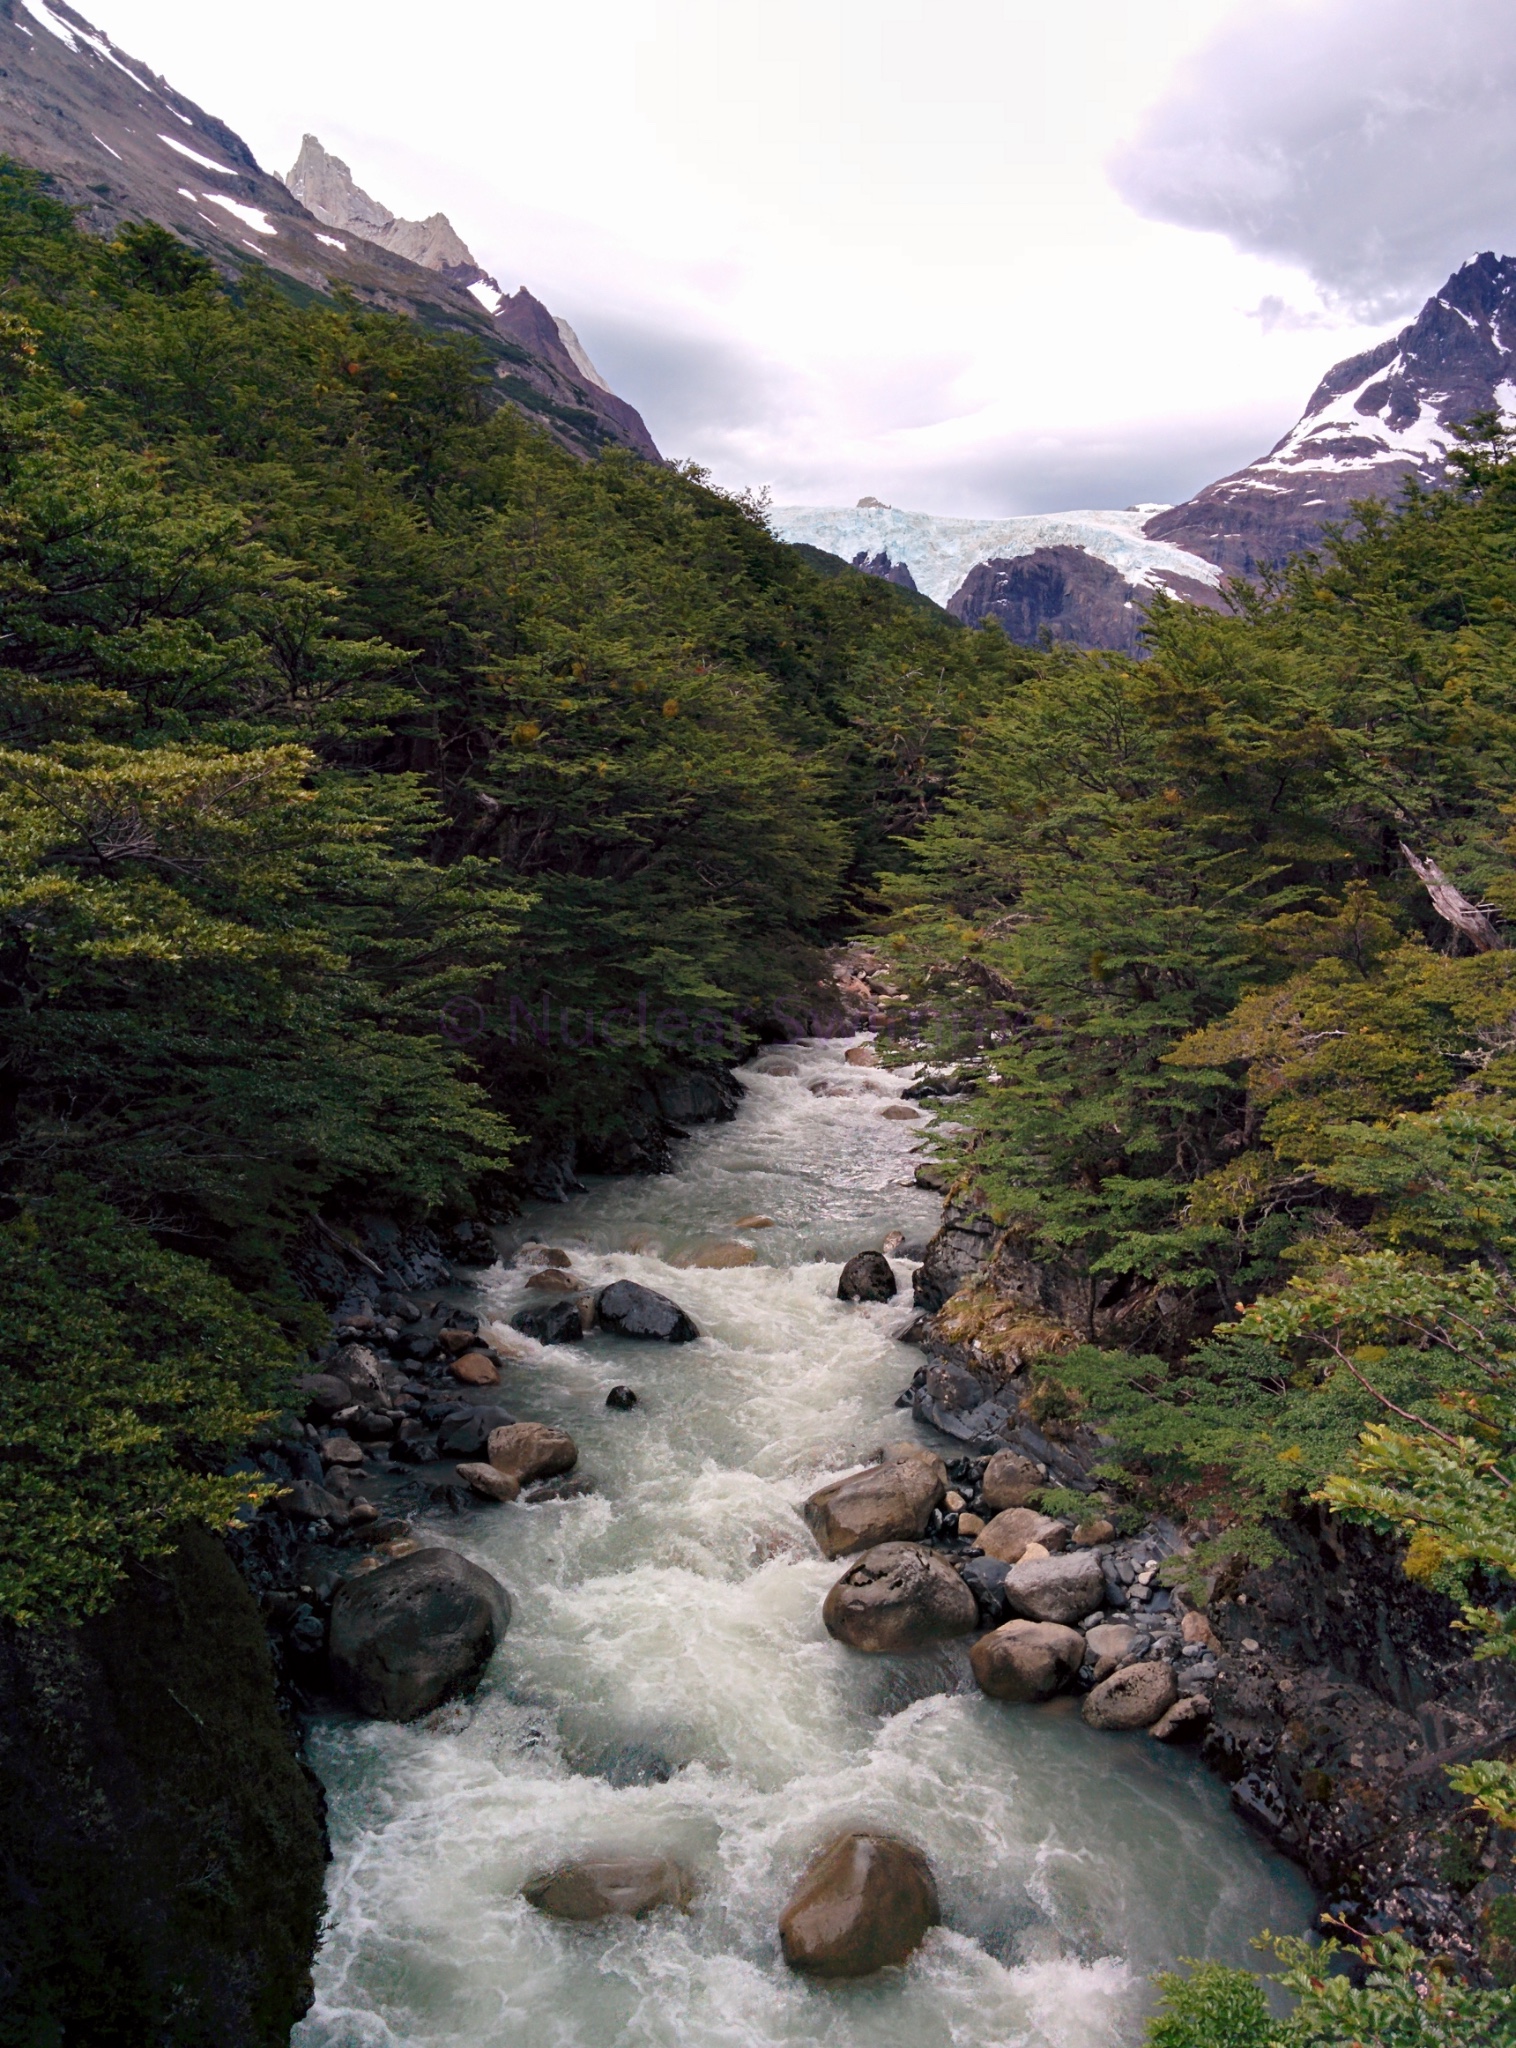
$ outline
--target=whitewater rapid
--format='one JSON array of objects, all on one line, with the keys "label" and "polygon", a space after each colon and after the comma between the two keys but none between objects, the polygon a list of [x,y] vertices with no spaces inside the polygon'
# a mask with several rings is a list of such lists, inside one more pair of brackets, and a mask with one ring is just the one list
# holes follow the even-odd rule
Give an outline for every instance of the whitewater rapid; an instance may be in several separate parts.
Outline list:
[{"label": "whitewater rapid", "polygon": [[[534,1210],[511,1235],[561,1245],[592,1286],[629,1276],[673,1295],[700,1324],[700,1341],[674,1348],[597,1336],[508,1367],[500,1398],[518,1416],[566,1425],[597,1492],[553,1505],[491,1507],[417,1528],[493,1570],[511,1591],[516,1617],[475,1696],[409,1726],[324,1718],[310,1728],[310,1757],[328,1789],[334,1858],[315,2006],[291,2038],[295,2048],[1097,2048],[1140,2040],[1152,1972],[1187,1954],[1246,1961],[1257,1930],[1303,1931],[1312,1914],[1304,1881],[1242,1829],[1221,1787],[1192,1756],[1084,1728],[1074,1699],[1012,1708],[976,1694],[962,1644],[915,1658],[866,1658],[831,1642],[820,1623],[822,1597],[841,1569],[819,1558],[797,1511],[819,1479],[916,1430],[892,1404],[920,1358],[893,1335],[908,1320],[908,1263],[896,1305],[848,1306],[835,1299],[840,1260],[898,1228],[919,1242],[935,1227],[939,1204],[911,1180],[923,1127],[880,1115],[904,1080],[844,1066],[839,1042],[789,1048],[798,1077],[748,1072],[738,1119],[692,1135],[669,1176],[603,1183],[564,1207]],[[932,1859],[945,1919],[906,1969],[830,1989],[792,1976],[778,1955],[777,1913],[809,1855],[836,1831],[865,1825],[907,1835]],[[694,1910],[589,1926],[550,1921],[519,1896],[532,1874],[590,1850],[673,1855],[695,1874]],[[757,1265],[705,1271],[669,1263],[704,1239],[736,1236],[758,1247]],[[468,1302],[502,1321],[522,1304],[522,1270],[498,1267]],[[605,1392],[620,1381],[639,1392],[635,1410],[607,1411]],[[821,1077],[870,1091],[818,1099],[807,1084]],[[733,1229],[754,1212],[775,1218],[772,1230]]]}]

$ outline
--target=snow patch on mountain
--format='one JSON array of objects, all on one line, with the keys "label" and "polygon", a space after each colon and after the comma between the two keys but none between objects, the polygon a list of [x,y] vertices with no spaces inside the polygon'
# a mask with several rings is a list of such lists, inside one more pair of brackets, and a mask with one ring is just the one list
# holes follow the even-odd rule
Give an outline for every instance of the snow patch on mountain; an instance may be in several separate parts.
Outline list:
[{"label": "snow patch on mountain", "polygon": [[1130,584],[1162,588],[1167,577],[1178,576],[1217,588],[1222,573],[1215,565],[1174,545],[1148,538],[1141,529],[1157,508],[1148,505],[1120,510],[1082,510],[987,520],[946,517],[898,510],[875,502],[848,508],[785,506],[771,509],[769,527],[782,541],[813,545],[848,561],[882,554],[908,567],[918,589],[944,606],[979,563],[1028,555],[1039,549],[1063,546],[1081,548],[1116,569]]}]

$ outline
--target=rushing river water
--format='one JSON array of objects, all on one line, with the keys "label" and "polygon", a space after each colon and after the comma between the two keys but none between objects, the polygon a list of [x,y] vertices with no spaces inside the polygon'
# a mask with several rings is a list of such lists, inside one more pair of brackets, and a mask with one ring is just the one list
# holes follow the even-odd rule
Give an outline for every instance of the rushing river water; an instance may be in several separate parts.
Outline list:
[{"label": "rushing river water", "polygon": [[[508,1370],[500,1398],[518,1415],[568,1426],[598,1493],[555,1505],[490,1507],[427,1531],[495,1571],[516,1602],[513,1624],[475,1697],[408,1727],[331,1718],[312,1729],[312,1757],[328,1788],[335,1860],[315,2008],[292,2038],[296,2048],[1023,2048],[1106,2048],[1140,2039],[1151,1973],[1185,1954],[1249,1961],[1248,1938],[1264,1926],[1296,1932],[1311,1918],[1304,1882],[1247,1834],[1198,1760],[1137,1737],[1091,1733],[1070,1698],[1039,1708],[1004,1706],[976,1694],[962,1645],[928,1657],[870,1659],[833,1644],[819,1621],[823,1595],[843,1567],[819,1559],[796,1510],[818,1481],[915,1428],[892,1404],[920,1358],[893,1339],[908,1305],[848,1306],[835,1299],[839,1261],[898,1227],[919,1241],[934,1229],[939,1204],[909,1180],[922,1126],[882,1118],[880,1093],[818,1099],[806,1084],[825,1076],[898,1092],[900,1079],[845,1068],[839,1045],[799,1046],[797,1079],[752,1073],[737,1121],[693,1135],[667,1177],[604,1183],[566,1207],[535,1211],[515,1234],[563,1245],[591,1284],[629,1276],[675,1296],[699,1322],[701,1340],[674,1348],[595,1336]],[[775,1920],[808,1855],[835,1832],[862,1824],[907,1835],[927,1851],[938,1877],[945,1919],[906,1969],[840,1989],[800,1981],[780,1961]],[[698,1889],[691,1913],[587,1926],[550,1921],[519,1895],[532,1874],[586,1850],[673,1854],[693,1871]],[[719,1271],[666,1264],[700,1240],[738,1234],[759,1247],[759,1264]],[[520,1306],[522,1271],[497,1268],[477,1305],[503,1319]],[[619,1380],[637,1388],[639,1407],[608,1412],[604,1395]],[[734,1233],[747,1213],[773,1216],[774,1229]]]}]

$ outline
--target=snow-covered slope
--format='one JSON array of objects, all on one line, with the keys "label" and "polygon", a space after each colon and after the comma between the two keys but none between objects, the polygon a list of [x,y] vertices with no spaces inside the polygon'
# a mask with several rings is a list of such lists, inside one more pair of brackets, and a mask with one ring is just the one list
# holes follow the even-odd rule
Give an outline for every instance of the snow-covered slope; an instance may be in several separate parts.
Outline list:
[{"label": "snow-covered slope", "polygon": [[770,514],[771,529],[786,542],[807,543],[852,562],[884,556],[909,568],[916,588],[946,607],[978,565],[995,560],[1010,560],[1052,547],[1076,547],[1110,565],[1129,584],[1154,589],[1191,581],[1215,588],[1222,578],[1215,565],[1176,546],[1147,537],[1143,524],[1162,508],[1150,505],[1118,510],[1082,510],[994,519],[953,518],[866,504],[851,508],[775,507]]},{"label": "snow-covered slope", "polygon": [[1462,266],[1399,334],[1329,370],[1297,423],[1266,456],[1147,521],[1146,533],[1201,553],[1230,572],[1247,575],[1317,542],[1326,523],[1346,520],[1355,499],[1393,497],[1409,475],[1431,486],[1442,482],[1452,428],[1479,411],[1516,409],[1516,259],[1485,253]]}]

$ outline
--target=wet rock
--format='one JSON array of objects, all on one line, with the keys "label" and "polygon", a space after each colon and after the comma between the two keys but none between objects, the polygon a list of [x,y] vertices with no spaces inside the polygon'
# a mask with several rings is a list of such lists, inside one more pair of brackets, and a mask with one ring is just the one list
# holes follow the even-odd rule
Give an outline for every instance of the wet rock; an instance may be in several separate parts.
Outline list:
[{"label": "wet rock", "polygon": [[1205,1649],[1219,1653],[1222,1646],[1205,1614],[1197,1610],[1183,1615],[1180,1622],[1181,1640],[1188,1645],[1198,1645]]},{"label": "wet rock", "polygon": [[334,1436],[321,1441],[320,1454],[323,1464],[340,1467],[353,1467],[362,1465],[364,1454],[362,1447],[348,1436]]},{"label": "wet rock", "polygon": [[1016,1564],[1008,1571],[1005,1583],[1006,1598],[1014,1612],[1027,1619],[1073,1624],[1103,1605],[1105,1583],[1098,1558],[1092,1552],[1077,1552]]},{"label": "wet rock", "polygon": [[495,1264],[499,1256],[498,1249],[488,1230],[476,1221],[465,1221],[455,1225],[446,1242],[446,1248],[450,1256],[464,1266],[486,1268]]},{"label": "wet rock", "polygon": [[678,1267],[717,1270],[738,1268],[756,1263],[757,1253],[752,1246],[729,1240],[714,1240],[702,1244],[672,1262]]},{"label": "wet rock", "polygon": [[583,1475],[543,1479],[530,1485],[523,1490],[522,1499],[533,1505],[584,1498],[595,1493],[594,1481]]},{"label": "wet rock", "polygon": [[1108,1519],[1096,1516],[1084,1520],[1077,1524],[1073,1532],[1072,1541],[1076,1547],[1091,1548],[1110,1543],[1116,1535],[1115,1527]]},{"label": "wet rock", "polygon": [[883,1119],[898,1121],[917,1121],[921,1113],[904,1103],[898,1103],[882,1109],[879,1113]]},{"label": "wet rock", "polygon": [[478,1497],[501,1502],[515,1501],[520,1492],[522,1483],[513,1474],[498,1470],[488,1463],[462,1462],[455,1467],[458,1476]]},{"label": "wet rock", "polygon": [[522,1889],[530,1905],[554,1917],[574,1921],[593,1921],[613,1916],[638,1918],[664,1904],[686,1910],[694,1891],[688,1874],[675,1862],[665,1857],[605,1857],[576,1862],[531,1879]]},{"label": "wet rock", "polygon": [[799,1067],[794,1061],[782,1059],[773,1059],[764,1061],[755,1068],[756,1072],[774,1077],[793,1078],[799,1075]]},{"label": "wet rock", "polygon": [[450,1408],[438,1425],[436,1439],[439,1456],[457,1459],[472,1459],[484,1453],[491,1431],[509,1426],[516,1420],[504,1407],[490,1406]]},{"label": "wet rock", "polygon": [[488,1462],[495,1470],[513,1476],[520,1484],[570,1471],[577,1461],[577,1447],[568,1433],[553,1425],[534,1422],[519,1422],[490,1431],[487,1444]]},{"label": "wet rock", "polygon": [[886,1543],[863,1554],[826,1595],[822,1619],[830,1636],[852,1648],[874,1654],[905,1652],[971,1631],[977,1624],[977,1605],[971,1590],[944,1559],[927,1549],[901,1543]]},{"label": "wet rock", "polygon": [[606,1397],[605,1405],[610,1409],[623,1411],[628,1410],[638,1405],[638,1396],[630,1386],[619,1384],[610,1389]]},{"label": "wet rock", "polygon": [[1114,1672],[1117,1667],[1132,1651],[1138,1639],[1138,1631],[1126,1623],[1103,1623],[1084,1631],[1088,1658],[1095,1666],[1095,1682],[1099,1683]]},{"label": "wet rock", "polygon": [[511,1319],[511,1328],[545,1345],[580,1342],[584,1331],[578,1302],[571,1299],[558,1299],[518,1311]]},{"label": "wet rock", "polygon": [[986,1626],[996,1626],[1009,1619],[1009,1608],[1005,1597],[1004,1584],[1008,1568],[1002,1561],[981,1556],[971,1556],[962,1564],[960,1576],[976,1598],[981,1622]]},{"label": "wet rock", "polygon": [[504,1588],[486,1572],[451,1550],[416,1549],[363,1575],[345,1579],[334,1594],[329,1634],[329,1664],[338,1691],[357,1711],[370,1717],[402,1721],[424,1714],[474,1681],[510,1623],[510,1602]]},{"label": "wet rock", "polygon": [[888,1260],[878,1251],[865,1251],[855,1255],[846,1262],[839,1278],[837,1293],[839,1300],[857,1302],[885,1302],[895,1299],[897,1284]]},{"label": "wet rock", "polygon": [[486,1386],[499,1384],[499,1370],[490,1357],[482,1351],[474,1350],[466,1353],[454,1360],[450,1368],[453,1378],[465,1385]]},{"label": "wet rock", "polygon": [[1082,1707],[1083,1720],[1094,1728],[1118,1733],[1148,1728],[1167,1714],[1179,1698],[1174,1672],[1165,1661],[1129,1663],[1096,1686],[1087,1696]]},{"label": "wet rock", "polygon": [[784,1959],[791,1968],[828,1980],[857,1978],[905,1961],[940,1917],[937,1888],[927,1859],[911,1845],[884,1835],[851,1833],[838,1837],[811,1863],[780,1914],[779,1929]]},{"label": "wet rock", "polygon": [[312,1522],[326,1520],[341,1524],[346,1522],[346,1507],[339,1497],[308,1480],[300,1480],[273,1495],[272,1506],[279,1515],[292,1522]]},{"label": "wet rock", "polygon": [[564,1295],[577,1292],[580,1284],[571,1272],[549,1265],[532,1273],[525,1283],[527,1291]]},{"label": "wet rock", "polygon": [[1059,1691],[1077,1675],[1085,1657],[1085,1638],[1078,1630],[1058,1624],[1016,1619],[980,1638],[970,1650],[971,1665],[980,1690],[992,1698],[1019,1703],[1044,1700]]},{"label": "wet rock", "polygon": [[986,1507],[994,1513],[1025,1506],[1047,1483],[1034,1462],[1018,1451],[1001,1449],[991,1457],[983,1474],[981,1490]]},{"label": "wet rock", "polygon": [[830,1558],[853,1554],[883,1543],[917,1538],[924,1534],[933,1509],[944,1499],[947,1473],[940,1460],[887,1454],[884,1461],[820,1487],[805,1503],[801,1513],[824,1555]]},{"label": "wet rock", "polygon": [[775,1219],[759,1213],[738,1218],[733,1228],[758,1230],[775,1227]]},{"label": "wet rock", "polygon": [[298,1383],[299,1391],[304,1395],[310,1411],[321,1417],[329,1416],[352,1403],[352,1393],[344,1380],[329,1374],[309,1374],[301,1377]]},{"label": "wet rock", "polygon": [[448,1356],[457,1356],[478,1346],[477,1319],[471,1316],[465,1318],[460,1316],[457,1321],[436,1331],[436,1342]]},{"label": "wet rock", "polygon": [[552,1267],[567,1271],[571,1266],[572,1262],[569,1254],[561,1248],[546,1246],[539,1243],[532,1243],[522,1247],[518,1257],[520,1262],[539,1268]]},{"label": "wet rock", "polygon": [[1028,1507],[1000,1511],[983,1529],[979,1537],[979,1548],[986,1555],[1000,1558],[1009,1565],[1017,1563],[1031,1545],[1039,1546],[1044,1556],[1062,1551],[1067,1543],[1068,1531],[1065,1525]]},{"label": "wet rock", "polygon": [[596,1311],[601,1328],[630,1338],[678,1343],[692,1341],[700,1335],[696,1324],[672,1299],[639,1283],[624,1280],[611,1283],[600,1291],[596,1299]]},{"label": "wet rock", "polygon": [[1207,1696],[1197,1692],[1178,1699],[1149,1729],[1149,1734],[1158,1741],[1174,1745],[1201,1740],[1211,1720],[1211,1705]]},{"label": "wet rock", "polygon": [[865,1044],[849,1048],[844,1054],[844,1061],[851,1066],[869,1068],[874,1068],[879,1065],[878,1056],[873,1046]]}]

